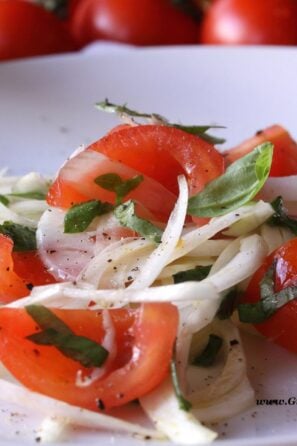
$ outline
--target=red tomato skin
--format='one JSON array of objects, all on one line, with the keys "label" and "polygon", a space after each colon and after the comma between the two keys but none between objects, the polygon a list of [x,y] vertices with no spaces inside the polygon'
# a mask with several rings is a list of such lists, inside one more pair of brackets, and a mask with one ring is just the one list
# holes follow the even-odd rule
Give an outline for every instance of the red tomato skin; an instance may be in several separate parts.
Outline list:
[{"label": "red tomato skin", "polygon": [[13,252],[13,243],[11,239],[1,234],[0,235],[0,303],[8,303],[22,297],[28,296],[33,285],[43,285],[56,282],[55,280],[46,269],[38,255],[38,253],[34,251],[22,252]]},{"label": "red tomato skin", "polygon": [[137,45],[153,45],[184,44],[195,43],[198,39],[198,26],[192,18],[171,5],[169,0],[160,0],[156,1],[148,0],[143,0],[140,2],[137,0],[79,0],[76,5],[70,19],[70,26],[73,35],[78,44],[83,46],[96,40],[106,40],[115,41]]},{"label": "red tomato skin", "polygon": [[177,179],[178,175],[183,174],[187,177],[191,194],[197,193],[210,181],[223,173],[224,169],[224,158],[213,146],[200,138],[173,127],[157,125],[140,125],[142,126],[126,127],[109,134],[91,145],[89,149],[100,152],[115,160],[123,162],[129,166],[158,181],[173,193],[178,194]]},{"label": "red tomato skin", "polygon": [[[267,257],[263,264],[254,275],[251,280],[243,298],[243,302],[257,302],[260,298],[260,291],[259,284],[269,267],[276,261],[275,290],[276,292],[290,285],[297,285],[297,238],[294,238],[275,251]],[[292,352],[297,353],[297,340],[296,336],[297,318],[297,300],[293,300],[277,310],[277,312],[263,323],[255,324],[255,328],[268,339]]]},{"label": "red tomato skin", "polygon": [[246,44],[292,45],[297,45],[297,4],[295,0],[261,0],[256,2],[249,0],[216,0],[209,8],[202,24],[201,35],[201,39],[202,43],[211,44],[225,44],[229,45]]},{"label": "red tomato skin", "polygon": [[272,142],[274,145],[274,150],[272,164],[270,174],[271,177],[297,175],[297,144],[286,130],[281,125],[274,125],[258,132],[255,136],[248,139],[242,143],[226,152],[225,155],[227,164],[230,164],[248,153],[258,145],[268,141]]},{"label": "red tomato skin", "polygon": [[76,50],[76,46],[69,32],[68,33],[60,20],[40,6],[30,2],[22,0],[1,0],[0,5],[0,60],[7,60],[40,55],[72,51]]},{"label": "red tomato skin", "polygon": [[[0,309],[1,322],[0,343],[0,358],[9,371],[23,384],[30,389],[83,408],[98,411],[98,398],[102,401],[106,409],[122,405],[143,395],[158,385],[167,375],[178,323],[178,316],[176,307],[170,304],[156,304],[144,304],[139,309],[129,310],[120,309],[109,311],[116,330],[116,343],[119,354],[111,366],[109,372],[106,376],[87,387],[82,388],[75,385],[77,373],[80,369],[87,375],[91,369],[86,369],[77,362],[65,357],[55,347],[36,345],[25,337],[36,332],[36,324],[24,309],[16,309],[4,308]],[[86,336],[100,343],[103,336],[101,311],[83,310],[53,310],[78,335]]]},{"label": "red tomato skin", "polygon": [[[158,125],[142,125],[138,126],[119,126],[102,138],[89,146],[87,150],[98,151],[113,160],[122,163],[161,183],[167,190],[177,196],[178,190],[177,177],[182,174],[186,176],[189,187],[190,195],[197,193],[210,181],[224,172],[224,158],[213,146],[202,139],[176,128]],[[67,208],[72,204],[82,202],[96,197],[90,196],[86,197],[81,193],[79,184],[74,187],[62,181],[59,174],[49,191],[47,199],[49,205]],[[169,214],[164,215],[165,209],[161,208],[158,213],[152,210],[160,221],[167,221]],[[205,223],[205,219],[193,219],[198,224]],[[143,206],[148,206],[148,202],[144,198]]]}]

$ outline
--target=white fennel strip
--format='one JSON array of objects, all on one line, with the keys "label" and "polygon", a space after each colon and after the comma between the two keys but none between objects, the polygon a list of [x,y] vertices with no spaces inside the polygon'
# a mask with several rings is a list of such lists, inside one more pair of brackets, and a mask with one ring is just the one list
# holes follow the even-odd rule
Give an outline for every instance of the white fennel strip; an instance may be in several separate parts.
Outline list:
[{"label": "white fennel strip", "polygon": [[297,175],[291,175],[293,176],[279,177],[269,177],[267,180],[260,193],[260,195],[263,200],[270,201],[274,200],[276,197],[281,196],[285,202],[288,201],[296,202],[297,179]]},{"label": "white fennel strip", "polygon": [[167,225],[162,236],[161,242],[148,258],[141,270],[139,274],[130,286],[130,289],[139,289],[149,287],[153,283],[169,260],[173,253],[179,241],[181,235],[187,212],[188,192],[188,188],[186,180],[184,176],[178,177],[179,191],[179,196],[175,206],[171,214]]},{"label": "white fennel strip", "polygon": [[87,308],[91,300],[94,304],[91,309],[119,307],[134,302],[194,302],[216,300],[220,300],[220,293],[226,290],[247,278],[258,269],[267,253],[267,246],[260,236],[256,235],[252,235],[241,240],[239,251],[232,260],[216,273],[199,282],[187,282],[141,289],[137,290],[130,287],[123,289],[95,290],[93,287],[82,288],[70,283],[64,283],[34,288],[30,296],[19,300],[8,305],[11,307],[22,307],[29,304],[38,302],[59,308]]},{"label": "white fennel strip", "polygon": [[201,445],[212,442],[217,436],[217,434],[204,426],[194,417],[192,413],[180,409],[177,398],[174,391],[171,378],[167,378],[164,382],[146,396],[140,398],[140,403],[145,412],[154,423],[158,431],[163,432],[172,442],[184,445]]},{"label": "white fennel strip", "polygon": [[260,201],[256,203],[244,206],[223,216],[211,219],[209,223],[197,229],[195,229],[183,235],[170,260],[171,262],[187,254],[197,248],[204,242],[225,229],[237,222],[252,215],[264,206],[271,208],[269,204]]}]

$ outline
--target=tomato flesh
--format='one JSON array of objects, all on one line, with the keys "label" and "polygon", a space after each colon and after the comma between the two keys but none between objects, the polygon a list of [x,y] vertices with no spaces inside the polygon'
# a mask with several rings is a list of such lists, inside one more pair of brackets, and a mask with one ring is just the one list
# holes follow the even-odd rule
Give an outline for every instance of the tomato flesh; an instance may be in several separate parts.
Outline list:
[{"label": "tomato flesh", "polygon": [[1,234],[0,235],[0,303],[8,303],[14,300],[28,295],[33,286],[38,285],[43,285],[56,282],[55,279],[49,274],[38,255],[36,251],[22,252],[13,252],[13,241],[9,238]]},{"label": "tomato flesh", "polygon": [[[259,284],[270,266],[276,261],[275,278],[275,293],[289,286],[297,285],[297,238],[289,241],[266,258],[263,264],[254,275],[248,287],[242,301],[254,303],[260,299],[260,289]],[[267,338],[293,352],[297,354],[297,340],[296,336],[297,318],[297,300],[292,300],[282,307],[273,315],[263,323],[255,324],[255,328]]]},{"label": "tomato flesh", "polygon": [[[127,126],[117,129],[91,145],[87,150],[103,154],[113,160],[131,168],[156,181],[162,185],[160,191],[161,203],[156,206],[157,200],[153,199],[154,203],[148,203],[151,188],[147,186],[140,201],[146,207],[155,214],[163,214],[163,219],[168,218],[169,212],[173,206],[178,192],[177,177],[181,174],[185,174],[189,184],[190,194],[197,193],[210,181],[223,173],[224,169],[224,158],[212,145],[197,137],[175,128],[157,125],[143,125],[139,126]],[[48,196],[48,203],[54,206],[67,207],[71,204],[93,198],[95,193],[94,184],[95,172],[83,181],[75,181],[71,184],[65,180],[65,172],[66,164],[51,187]],[[86,185],[92,183],[92,191],[86,194]],[[102,190],[97,198],[102,199]],[[73,163],[72,159],[67,163]],[[71,177],[75,178],[73,172]],[[137,192],[136,189],[131,196]]]},{"label": "tomato flesh", "polygon": [[286,130],[282,127],[278,125],[274,125],[258,132],[254,137],[248,139],[236,147],[231,149],[225,153],[227,163],[229,164],[244,156],[251,151],[258,145],[268,141],[274,144],[274,150],[270,176],[275,177],[282,176],[297,175],[297,144]]},{"label": "tomato flesh", "polygon": [[[86,387],[79,387],[75,384],[78,370],[88,376],[91,369],[86,369],[77,362],[66,357],[54,347],[37,345],[25,338],[27,336],[41,330],[36,328],[36,324],[24,309],[17,309],[5,308],[0,309],[1,319],[0,344],[0,358],[9,371],[21,382],[30,389],[77,406],[97,411],[99,398],[106,409],[122,405],[147,393],[159,384],[167,376],[174,341],[176,336],[178,320],[178,315],[176,307],[170,304],[159,304],[145,304],[136,309],[122,309],[109,311],[116,333],[117,356],[110,366],[107,375]],[[102,326],[102,311],[82,310],[52,310],[78,335],[86,336],[99,343],[101,342],[104,334]]]}]

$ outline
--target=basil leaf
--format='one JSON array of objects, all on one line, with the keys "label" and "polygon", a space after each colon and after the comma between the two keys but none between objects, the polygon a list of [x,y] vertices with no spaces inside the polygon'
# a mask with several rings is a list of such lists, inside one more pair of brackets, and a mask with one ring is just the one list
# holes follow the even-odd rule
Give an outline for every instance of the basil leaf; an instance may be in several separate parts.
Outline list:
[{"label": "basil leaf", "polygon": [[218,319],[222,320],[229,319],[232,315],[236,308],[238,300],[239,300],[239,294],[236,289],[237,288],[233,288],[226,294],[221,303],[216,315]]},{"label": "basil leaf", "polygon": [[179,408],[187,412],[191,410],[192,404],[187,400],[183,396],[179,385],[177,373],[175,360],[173,358],[170,363],[170,368],[172,381],[174,390],[179,404]]},{"label": "basil leaf", "polygon": [[223,339],[220,337],[214,334],[210,334],[209,337],[208,342],[205,348],[204,349],[192,362],[193,365],[203,367],[208,367],[213,365],[221,348],[223,344]]},{"label": "basil leaf", "polygon": [[36,229],[27,227],[10,221],[6,221],[0,225],[0,233],[9,237],[13,240],[14,245],[13,246],[13,251],[31,251],[37,249],[36,242]]},{"label": "basil leaf", "polygon": [[122,226],[127,227],[135,231],[142,236],[151,240],[156,243],[160,243],[162,235],[162,230],[155,226],[151,222],[138,217],[135,213],[135,206],[134,201],[130,200],[125,203],[116,207],[114,210],[114,214]]},{"label": "basil leaf", "polygon": [[0,203],[1,203],[6,206],[9,205],[9,200],[5,195],[1,195],[0,193]]},{"label": "basil leaf", "polygon": [[297,236],[297,220],[295,220],[289,217],[286,213],[283,204],[283,200],[281,196],[278,196],[271,204],[275,212],[270,218],[267,222],[269,224],[275,226],[282,226],[287,228],[291,230],[295,236],[296,234]]},{"label": "basil leaf", "polygon": [[108,356],[108,351],[98,343],[86,337],[77,335],[60,319],[51,311],[42,305],[30,305],[25,307],[27,312],[43,331],[27,336],[27,339],[39,345],[48,345],[56,347],[64,356],[66,356],[88,368],[93,367],[99,367],[103,365]]},{"label": "basil leaf", "polygon": [[268,319],[280,308],[292,300],[297,299],[297,286],[289,286],[278,292],[274,292],[274,281],[275,263],[268,270],[260,283],[260,300],[255,303],[245,303],[238,305],[238,314],[241,322],[253,323],[255,324],[263,322]]},{"label": "basil leaf", "polygon": [[273,152],[273,145],[270,143],[264,143],[248,154],[233,163],[229,166],[224,174],[207,184],[203,190],[189,199],[188,212],[190,215],[202,217],[216,217],[227,213],[244,205],[254,198],[263,186],[268,177],[271,165]]},{"label": "basil leaf", "polygon": [[223,128],[225,127],[215,125],[211,126],[187,125],[183,125],[175,123],[170,123],[166,118],[159,114],[155,113],[145,113],[134,110],[127,107],[126,104],[122,105],[113,104],[106,99],[103,101],[95,104],[96,108],[102,111],[119,114],[117,115],[121,116],[135,118],[142,118],[150,121],[156,124],[164,125],[182,130],[188,133],[198,136],[203,139],[213,144],[225,143],[225,139],[219,138],[209,135],[206,133],[209,129],[216,128]]},{"label": "basil leaf", "polygon": [[123,180],[118,174],[114,173],[108,173],[97,177],[94,181],[98,185],[104,189],[114,192],[116,195],[116,205],[121,204],[123,199],[127,194],[133,190],[143,181],[143,175],[138,175],[134,177],[127,180]]},{"label": "basil leaf", "polygon": [[67,212],[64,219],[64,233],[76,233],[83,232],[88,227],[95,217],[105,214],[112,211],[113,207],[110,203],[104,202],[97,200],[92,200],[85,202],[72,206]]},{"label": "basil leaf", "polygon": [[11,193],[8,195],[10,196],[18,198],[31,199],[41,200],[45,200],[46,198],[46,193],[45,193],[38,191],[30,191],[32,192],[27,192],[23,193],[19,192]]},{"label": "basil leaf", "polygon": [[200,281],[206,278],[208,275],[210,271],[211,267],[211,265],[207,265],[209,266],[196,266],[195,268],[188,270],[179,272],[173,275],[174,284],[175,283],[180,283],[188,281]]}]

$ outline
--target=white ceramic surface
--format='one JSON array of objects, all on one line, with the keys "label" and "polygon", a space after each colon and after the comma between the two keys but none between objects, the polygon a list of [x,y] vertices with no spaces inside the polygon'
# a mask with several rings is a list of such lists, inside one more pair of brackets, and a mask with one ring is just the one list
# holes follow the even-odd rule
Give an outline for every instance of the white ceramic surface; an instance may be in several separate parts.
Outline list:
[{"label": "white ceramic surface", "polygon": [[[92,104],[107,97],[114,102],[126,103],[139,110],[160,112],[172,120],[179,120],[184,123],[213,123],[225,125],[226,129],[218,132],[229,140],[227,145],[231,146],[263,127],[278,122],[288,127],[293,135],[297,138],[297,49],[257,48],[196,48],[192,47],[153,49],[114,48],[110,51],[89,51],[79,54],[5,63],[0,64],[0,167],[8,166],[12,172],[19,173],[36,170],[52,174],[71,151],[82,143],[87,144],[101,135],[116,122],[115,118],[95,110]],[[221,446],[297,445],[297,406],[279,406],[258,406],[228,422],[213,427],[221,433],[217,443]],[[285,398],[297,396],[297,358],[279,348],[257,338],[244,336],[249,364],[249,374],[257,393],[257,398]],[[10,408],[2,404],[0,408],[0,445],[34,444],[40,417],[35,413],[29,417],[23,409]],[[152,445],[117,434],[91,432],[84,430],[74,430],[65,437],[65,443],[83,446],[87,444],[127,446]],[[11,411],[18,412],[16,416],[11,416]]]}]

